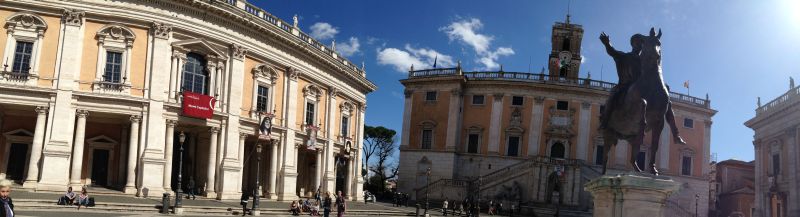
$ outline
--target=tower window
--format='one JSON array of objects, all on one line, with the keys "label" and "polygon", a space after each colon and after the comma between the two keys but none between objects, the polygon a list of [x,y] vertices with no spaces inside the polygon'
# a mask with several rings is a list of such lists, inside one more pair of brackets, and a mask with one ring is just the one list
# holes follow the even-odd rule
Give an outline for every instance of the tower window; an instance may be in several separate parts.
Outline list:
[{"label": "tower window", "polygon": [[468,143],[467,152],[470,153],[478,153],[479,138],[480,138],[479,134],[469,134],[468,139]]},{"label": "tower window", "polygon": [[432,130],[428,129],[422,131],[422,141],[421,148],[424,149],[431,149],[433,137],[432,132],[433,134]]},{"label": "tower window", "polygon": [[689,118],[685,118],[684,121],[684,127],[689,128],[693,128],[693,119]]},{"label": "tower window", "polygon": [[484,95],[473,95],[472,100],[472,104],[475,105],[483,105],[484,103]]},{"label": "tower window", "polygon": [[516,136],[509,136],[508,139],[507,156],[517,156],[519,155],[519,151],[520,137]]},{"label": "tower window", "polygon": [[521,96],[513,96],[512,99],[512,105],[517,106],[522,106],[524,101],[524,98]]},{"label": "tower window", "polygon": [[437,99],[437,92],[435,91],[429,91],[427,92],[426,93],[426,101],[436,101]]},{"label": "tower window", "polygon": [[562,51],[571,51],[570,46],[571,48],[570,43],[570,39],[569,37],[565,37],[563,40],[562,49]]},{"label": "tower window", "polygon": [[683,157],[682,158],[682,167],[681,174],[684,175],[688,176],[691,175],[692,159],[690,156],[685,156]]},{"label": "tower window", "polygon": [[557,101],[556,108],[559,110],[568,110],[569,106],[569,102],[567,101]]}]

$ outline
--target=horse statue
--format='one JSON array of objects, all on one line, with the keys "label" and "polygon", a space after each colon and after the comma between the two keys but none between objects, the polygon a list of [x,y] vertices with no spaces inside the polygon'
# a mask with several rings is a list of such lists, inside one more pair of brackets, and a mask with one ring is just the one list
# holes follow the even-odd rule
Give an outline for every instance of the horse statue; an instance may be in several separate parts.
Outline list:
[{"label": "horse statue", "polygon": [[[644,140],[646,130],[650,130],[652,139],[649,154],[649,159],[655,159],[659,144],[660,136],[666,120],[674,126],[674,116],[672,112],[668,91],[662,79],[661,56],[661,46],[660,39],[662,35],[660,28],[657,34],[652,27],[648,36],[634,35],[641,48],[641,52],[631,53],[637,57],[634,61],[628,60],[629,64],[639,64],[641,71],[632,77],[632,82],[613,93],[608,101],[610,110],[604,112],[606,126],[600,128],[603,135],[604,143],[608,145],[604,151],[603,174],[606,174],[609,157],[609,153],[621,138],[625,140],[631,145],[630,159],[634,169],[639,172],[643,172],[641,165],[637,164],[636,159]],[[649,167],[651,174],[659,175],[654,162]],[[608,46],[608,37],[603,33],[600,38]],[[673,134],[677,135],[677,130],[673,127]],[[684,143],[680,139],[677,143]],[[619,61],[616,66],[620,67]]]}]

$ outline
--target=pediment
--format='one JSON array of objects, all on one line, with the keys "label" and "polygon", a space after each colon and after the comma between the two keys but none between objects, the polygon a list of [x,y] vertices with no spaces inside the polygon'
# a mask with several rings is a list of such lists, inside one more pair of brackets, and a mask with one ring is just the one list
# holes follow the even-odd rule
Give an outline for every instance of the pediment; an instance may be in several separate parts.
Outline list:
[{"label": "pediment", "polygon": [[3,134],[7,137],[9,136],[24,137],[33,137],[33,133],[27,130],[23,129],[19,129],[11,131],[10,131]]},{"label": "pediment", "polygon": [[111,138],[104,135],[100,135],[89,139],[87,141],[90,143],[109,143],[116,144],[117,142],[117,141]]},{"label": "pediment", "polygon": [[181,48],[191,52],[196,52],[204,54],[207,56],[212,56],[223,59],[227,59],[225,52],[218,49],[213,45],[207,41],[203,39],[188,39],[190,40],[185,40],[173,42],[171,46]]}]

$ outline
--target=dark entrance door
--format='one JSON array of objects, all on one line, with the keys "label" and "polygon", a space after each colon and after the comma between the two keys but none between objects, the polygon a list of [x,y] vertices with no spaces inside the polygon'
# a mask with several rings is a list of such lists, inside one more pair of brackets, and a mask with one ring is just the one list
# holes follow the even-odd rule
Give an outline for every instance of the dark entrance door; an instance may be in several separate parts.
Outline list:
[{"label": "dark entrance door", "polygon": [[347,169],[348,165],[347,161],[348,159],[341,157],[337,157],[335,163],[336,161],[336,192],[331,192],[336,196],[338,191],[342,191],[344,195],[345,192],[346,194],[346,185]]},{"label": "dark entrance door", "polygon": [[93,161],[92,166],[91,179],[93,185],[106,186],[108,181],[109,157],[109,150],[95,149],[92,156]]},{"label": "dark entrance door", "polygon": [[10,149],[7,169],[6,171],[7,175],[7,179],[21,181],[25,178],[23,176],[28,163],[26,160],[28,152],[28,144],[20,143],[12,143]]}]

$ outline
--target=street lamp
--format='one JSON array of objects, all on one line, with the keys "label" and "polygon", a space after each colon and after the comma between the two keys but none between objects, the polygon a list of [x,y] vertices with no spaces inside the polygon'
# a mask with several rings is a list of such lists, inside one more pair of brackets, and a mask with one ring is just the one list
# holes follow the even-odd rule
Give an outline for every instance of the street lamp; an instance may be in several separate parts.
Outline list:
[{"label": "street lamp", "polygon": [[698,215],[698,208],[699,194],[696,194],[695,197],[696,200],[694,201],[696,202],[695,205],[696,206],[695,213],[695,217],[699,216]]},{"label": "street lamp", "polygon": [[428,197],[429,199],[429,195],[430,185],[429,187],[430,182],[431,168],[429,167],[428,166],[426,174],[427,178],[426,188],[425,203],[425,207],[424,214],[428,215],[427,214],[428,209],[429,205],[429,202]]},{"label": "street lamp", "polygon": [[252,204],[253,215],[255,215],[256,211],[257,210],[259,206],[260,196],[259,197],[260,186],[259,182],[260,178],[260,171],[261,151],[261,143],[257,143],[257,168],[256,183],[253,197],[253,206]]},{"label": "street lamp", "polygon": [[180,146],[179,151],[179,162],[178,160],[179,165],[178,176],[177,188],[175,204],[175,208],[181,208],[182,206],[182,188],[181,184],[182,178],[182,170],[183,162],[182,164],[183,157],[183,153],[184,149],[183,145],[185,141],[185,135],[183,131],[180,132],[179,139]]}]

